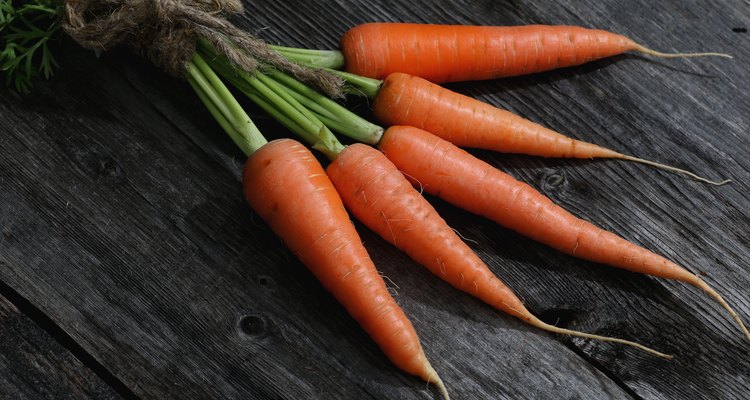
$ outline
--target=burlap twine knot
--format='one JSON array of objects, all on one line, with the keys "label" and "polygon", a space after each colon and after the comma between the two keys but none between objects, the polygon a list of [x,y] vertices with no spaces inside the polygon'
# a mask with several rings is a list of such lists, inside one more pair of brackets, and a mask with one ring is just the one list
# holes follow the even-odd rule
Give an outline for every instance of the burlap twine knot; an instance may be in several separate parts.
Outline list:
[{"label": "burlap twine knot", "polygon": [[147,57],[158,66],[175,76],[183,78],[187,64],[195,50],[198,38],[205,39],[237,66],[249,72],[266,67],[273,67],[289,73],[334,97],[341,96],[343,80],[325,71],[303,67],[289,61],[271,49],[261,40],[236,27],[226,19],[229,15],[242,13],[243,9],[240,0],[65,0],[63,27],[67,34],[84,47],[101,51],[105,51],[122,44]]}]

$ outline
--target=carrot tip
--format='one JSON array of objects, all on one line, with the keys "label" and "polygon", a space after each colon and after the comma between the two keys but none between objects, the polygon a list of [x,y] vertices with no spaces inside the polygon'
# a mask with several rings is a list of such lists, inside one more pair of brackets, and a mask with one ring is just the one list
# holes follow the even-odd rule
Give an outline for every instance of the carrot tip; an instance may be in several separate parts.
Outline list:
[{"label": "carrot tip", "polygon": [[529,321],[530,324],[539,328],[550,332],[591,339],[622,344],[634,347],[661,358],[667,359],[671,359],[675,356],[669,354],[663,353],[638,343],[622,339],[586,333],[557,327],[546,323],[533,316]]},{"label": "carrot tip", "polygon": [[744,324],[737,313],[732,309],[719,293],[712,288],[703,280],[696,276],[692,283],[699,288],[703,290],[712,298],[715,300],[727,311],[737,324],[747,340],[750,342],[750,332]]},{"label": "carrot tip", "polygon": [[715,181],[707,179],[687,170],[652,161],[626,155],[620,155],[617,157],[623,160],[630,161],[647,165],[660,169],[685,175],[695,180],[717,186],[725,185],[733,181],[730,179]]},{"label": "carrot tip", "polygon": [[429,369],[427,383],[434,383],[444,400],[450,400],[450,396],[444,383],[432,366],[428,364]]},{"label": "carrot tip", "polygon": [[633,50],[649,55],[656,57],[663,58],[679,58],[702,57],[720,57],[732,59],[735,58],[729,54],[712,52],[694,53],[665,53],[656,51],[643,46],[638,44],[636,44]]}]

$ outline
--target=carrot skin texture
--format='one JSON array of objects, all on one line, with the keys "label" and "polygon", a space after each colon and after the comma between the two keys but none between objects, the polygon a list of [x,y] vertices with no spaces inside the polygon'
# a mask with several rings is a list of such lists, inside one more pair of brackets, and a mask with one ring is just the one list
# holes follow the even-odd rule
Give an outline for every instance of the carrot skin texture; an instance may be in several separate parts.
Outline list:
[{"label": "carrot skin texture", "polygon": [[528,185],[517,180],[450,143],[425,131],[411,127],[397,126],[389,128],[380,143],[380,148],[399,169],[420,183],[426,192],[433,194],[457,206],[495,221],[499,224],[565,253],[579,258],[661,278],[673,279],[695,284],[697,276],[666,259],[571,214]]},{"label": "carrot skin texture", "polygon": [[300,143],[287,139],[280,139],[269,143],[257,151],[248,159],[243,172],[243,183],[245,195],[252,208],[262,217],[289,248],[362,326],[395,365],[407,372],[434,383],[434,370],[430,367],[413,326],[390,294],[369,257],[335,189],[312,153]]},{"label": "carrot skin texture", "polygon": [[589,158],[622,158],[621,154],[597,145],[573,139],[511,113],[475,99],[449,90],[419,77],[402,73],[393,73],[386,78],[373,103],[373,112],[380,121],[387,125],[407,125],[425,130],[461,147],[479,148],[508,153],[517,153],[544,157]]},{"label": "carrot skin texture", "polygon": [[385,239],[406,253],[413,259],[456,288],[479,298],[493,307],[523,320],[528,320],[531,314],[517,297],[460,238],[447,224],[432,206],[411,184],[388,158],[379,151],[367,145],[353,144],[340,153],[337,159],[328,166],[326,170],[344,203],[354,216]]},{"label": "carrot skin texture", "polygon": [[402,23],[369,23],[356,26],[343,35],[340,46],[346,60],[346,71],[379,80],[393,72],[409,73],[437,83],[489,79],[528,74],[577,65],[637,49],[638,45],[627,37],[605,31],[572,26],[529,25],[525,26],[487,26],[441,25]]}]

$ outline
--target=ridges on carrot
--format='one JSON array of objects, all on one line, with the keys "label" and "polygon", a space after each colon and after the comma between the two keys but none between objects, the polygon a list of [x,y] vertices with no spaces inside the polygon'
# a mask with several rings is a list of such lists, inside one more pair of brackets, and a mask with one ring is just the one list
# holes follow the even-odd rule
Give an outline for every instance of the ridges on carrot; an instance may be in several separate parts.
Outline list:
[{"label": "ridges on carrot", "polygon": [[353,144],[342,151],[326,170],[346,206],[357,219],[449,284],[480,299],[494,308],[518,318],[531,325],[551,332],[629,345],[663,358],[671,358],[671,356],[631,341],[580,332],[553,326],[540,320],[529,311],[511,289],[506,286],[439,215],[426,199],[416,190],[390,160],[379,151],[363,144]]},{"label": "ridges on carrot", "polygon": [[[288,246],[370,335],[392,362],[402,369],[436,385],[445,399],[449,399],[445,385],[427,359],[413,326],[387,290],[385,284],[375,268],[350,221],[339,196],[317,160],[302,144],[288,139],[278,140],[268,143],[249,117],[203,57],[196,52],[187,66],[187,79],[214,118],[248,157],[243,174],[245,196],[253,208],[285,242]],[[336,140],[324,135],[313,142],[325,153],[332,154],[342,147]]]},{"label": "ridges on carrot", "polygon": [[378,147],[405,174],[420,182],[425,191],[468,211],[487,217],[501,225],[572,256],[638,273],[685,282],[703,290],[726,310],[741,329],[746,338],[750,341],[750,334],[739,316],[718,293],[699,277],[673,262],[646,249],[574,216],[528,185],[515,179],[450,143],[428,132],[412,127],[397,126],[388,129]]},{"label": "ridges on carrot", "polygon": [[[612,265],[642,273],[668,278],[681,280],[701,288],[722,305],[739,325],[746,337],[750,340],[750,335],[738,315],[715,290],[711,289],[708,285],[695,275],[669,261],[627,241],[609,232],[605,232],[582,220],[577,219],[561,208],[555,205],[548,199],[532,189],[527,193],[536,194],[541,203],[549,210],[554,210],[559,217],[556,222],[561,222],[568,217],[570,225],[566,227],[564,223],[559,227],[561,232],[568,234],[571,232],[570,227],[575,226],[590,225],[587,231],[592,232],[598,232],[614,241],[615,248],[626,249],[630,252],[627,263],[623,264],[623,260],[602,260],[592,259],[592,260]],[[353,120],[360,119],[335,103],[328,103],[332,108],[319,109],[320,104],[315,101],[321,95],[309,90],[301,90],[293,85],[286,87],[285,91],[300,101],[298,107],[310,107],[316,115],[325,114],[337,123],[334,125],[340,128],[349,126],[339,131],[357,140],[371,139],[372,135],[368,133],[370,129],[360,130],[356,127],[361,124]],[[464,193],[471,193],[470,197],[475,199],[479,197],[481,201],[474,202],[501,213],[496,221],[506,226],[502,221],[503,204],[483,203],[495,197],[488,195],[482,195],[482,190],[477,190],[478,186],[463,187],[452,191],[455,195],[460,197]],[[483,181],[492,174],[492,168],[485,163],[486,169],[481,165],[477,166],[472,164],[483,163],[479,160],[471,161],[472,157],[443,139],[444,144],[440,146],[446,149],[455,148],[450,152],[465,154],[464,159],[469,160],[466,164],[469,169],[465,172],[477,171],[477,169],[485,171],[481,178],[474,177],[474,181]],[[507,175],[498,171],[494,174],[504,182],[491,182],[490,190],[507,190],[510,186],[517,193],[505,194],[515,202],[515,197],[524,186],[529,187],[514,180]],[[571,243],[569,247],[565,247],[565,238],[555,237],[555,229],[552,229],[551,244],[544,240],[539,240],[568,253],[575,255],[579,247],[579,242]],[[447,178],[451,175],[461,183],[466,183],[461,178],[461,167],[459,163],[452,166],[455,170],[440,173],[435,176],[430,176],[429,170],[421,172],[433,179],[440,181]],[[412,127],[401,127],[397,129],[391,128],[387,131],[406,130],[412,130],[422,132],[423,139],[435,140],[434,145],[439,144],[441,140],[433,135]],[[533,231],[537,227],[535,220],[525,222],[524,229],[515,229],[521,233],[534,238]],[[429,159],[441,160],[441,154],[432,154],[428,151],[416,152],[422,163]],[[380,82],[367,78],[362,79],[372,81],[364,83],[371,89],[367,91],[373,95],[377,95],[380,88]],[[477,211],[470,202],[465,206],[458,200],[455,204],[468,210],[484,215],[481,206]],[[411,157],[408,150],[401,154],[407,158],[396,164],[404,171],[408,171],[408,168],[401,168],[402,165],[407,165]],[[283,122],[294,131],[298,126],[284,117],[279,120]],[[652,263],[650,266],[645,263],[641,265],[634,265],[633,261],[638,261],[640,256]],[[511,219],[516,209],[509,212],[505,210]],[[666,276],[659,275],[662,270],[668,271]],[[381,150],[385,140],[380,139]],[[612,250],[605,246],[601,246],[605,250]],[[297,92],[293,96],[292,92]],[[404,147],[409,147],[407,143]],[[443,193],[441,189],[437,191]],[[579,142],[584,145],[587,143]],[[421,178],[420,181],[426,182]],[[342,114],[351,114],[347,116]]]},{"label": "ridges on carrot", "polygon": [[502,152],[523,154],[546,157],[587,158],[607,158],[631,161],[686,175],[696,180],[715,185],[724,185],[732,180],[713,181],[686,170],[620,153],[594,144],[573,139],[509,112],[467,96],[449,90],[419,77],[403,73],[394,73],[387,76],[374,98],[373,111],[376,117],[386,125],[409,125],[428,131],[458,146],[487,149]]},{"label": "ridges on carrot", "polygon": [[523,26],[489,26],[443,25],[407,23],[369,23],[356,26],[345,33],[340,42],[348,72],[372,78],[381,79],[395,72],[409,73],[437,83],[488,79],[528,74],[577,65],[631,51],[640,52],[651,56],[665,58],[715,56],[732,58],[724,53],[663,53],[645,47],[624,36],[606,31],[573,26],[529,25]]},{"label": "ridges on carrot", "polygon": [[301,143],[287,139],[280,139],[269,143],[258,150],[247,161],[243,175],[245,196],[252,207],[284,241],[286,245],[362,326],[394,364],[403,370],[436,385],[445,399],[449,398],[445,385],[427,359],[412,324],[390,294],[367,253],[334,187],[317,160]]}]

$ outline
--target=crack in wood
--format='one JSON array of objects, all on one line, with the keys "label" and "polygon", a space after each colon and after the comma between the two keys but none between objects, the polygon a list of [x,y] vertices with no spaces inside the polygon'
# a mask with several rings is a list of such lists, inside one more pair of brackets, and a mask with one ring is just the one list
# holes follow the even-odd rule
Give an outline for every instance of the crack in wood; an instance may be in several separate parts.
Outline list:
[{"label": "crack in wood", "polygon": [[86,367],[90,370],[104,382],[108,386],[125,399],[138,399],[134,392],[110,371],[90,353],[85,350],[80,344],[40,309],[34,305],[15,290],[0,279],[0,296],[4,297],[24,315],[30,319],[38,327],[45,332],[61,346],[67,350]]}]

